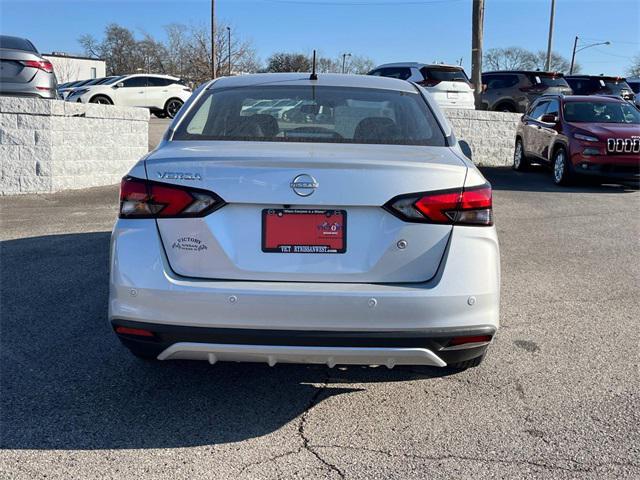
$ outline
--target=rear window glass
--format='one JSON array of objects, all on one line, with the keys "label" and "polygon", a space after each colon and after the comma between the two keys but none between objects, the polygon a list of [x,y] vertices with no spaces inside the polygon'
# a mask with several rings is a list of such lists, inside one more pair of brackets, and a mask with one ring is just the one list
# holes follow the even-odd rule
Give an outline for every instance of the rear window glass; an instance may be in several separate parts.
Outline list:
[{"label": "rear window glass", "polygon": [[611,93],[618,94],[624,91],[631,91],[630,85],[624,80],[608,79],[600,80],[600,85],[604,84],[602,89],[606,89]]},{"label": "rear window glass", "polygon": [[174,134],[173,140],[223,140],[295,142],[383,144],[445,146],[445,138],[433,115],[422,97],[417,93],[375,89],[332,87],[286,86],[253,87],[214,89],[206,92],[190,110]]},{"label": "rear window glass", "polygon": [[530,81],[535,85],[542,84],[551,87],[555,86],[566,87],[570,87],[564,78],[565,77],[559,76],[544,75],[534,74],[530,74],[529,77]]},{"label": "rear window glass", "polygon": [[377,69],[369,73],[369,75],[380,76],[400,79],[405,81],[411,77],[411,69],[404,67],[389,67],[385,68]]},{"label": "rear window glass", "polygon": [[425,78],[425,79],[429,79],[443,81],[459,81],[468,82],[469,80],[466,74],[463,69],[445,68],[429,67],[421,68],[421,72]]},{"label": "rear window glass", "polygon": [[10,49],[14,49],[38,53],[36,49],[31,42],[25,39],[15,37],[5,36],[0,36],[0,48]]},{"label": "rear window glass", "polygon": [[588,123],[611,123],[640,124],[640,111],[632,105],[624,102],[588,102],[566,102],[564,106],[564,114],[565,120],[569,122]]}]

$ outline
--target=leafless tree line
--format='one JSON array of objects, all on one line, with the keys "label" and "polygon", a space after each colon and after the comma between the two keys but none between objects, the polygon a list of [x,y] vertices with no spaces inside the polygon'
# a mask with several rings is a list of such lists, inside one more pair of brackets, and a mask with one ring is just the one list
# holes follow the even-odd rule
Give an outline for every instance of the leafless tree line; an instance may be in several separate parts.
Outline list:
[{"label": "leafless tree line", "polygon": [[[497,48],[489,49],[485,54],[483,60],[483,68],[485,71],[496,70],[544,70],[546,58],[546,51],[532,52],[520,47],[509,47],[507,48]],[[570,65],[570,61],[566,58],[557,53],[553,52],[551,58],[550,70],[556,72],[569,73]],[[580,66],[576,64],[574,67],[574,73],[580,72]]]}]

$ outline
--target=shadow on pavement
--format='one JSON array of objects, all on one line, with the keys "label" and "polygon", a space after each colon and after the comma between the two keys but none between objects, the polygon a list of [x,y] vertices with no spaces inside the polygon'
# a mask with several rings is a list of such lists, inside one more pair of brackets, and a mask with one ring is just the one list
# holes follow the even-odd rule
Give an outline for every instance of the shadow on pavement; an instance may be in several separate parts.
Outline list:
[{"label": "shadow on pavement", "polygon": [[[335,384],[400,381],[446,375],[448,371],[437,369],[395,369],[360,367],[329,369],[323,366],[279,365],[273,368],[259,364],[220,364],[212,366],[202,362],[144,362],[133,357],[119,343],[107,322],[109,232],[57,235],[6,241],[0,244],[0,292],[1,310],[0,323],[1,447],[12,449],[105,449],[181,447],[239,441],[273,432],[303,413],[320,392],[319,399],[363,389]],[[315,386],[328,382],[328,387]]]},{"label": "shadow on pavement", "polygon": [[600,183],[594,179],[586,178],[578,180],[575,185],[567,186],[558,186],[554,184],[549,168],[536,165],[532,165],[528,171],[522,172],[517,172],[507,167],[481,167],[480,170],[490,183],[495,191],[503,190],[514,191],[540,192],[585,193],[624,193],[638,191],[637,187],[610,183]]}]

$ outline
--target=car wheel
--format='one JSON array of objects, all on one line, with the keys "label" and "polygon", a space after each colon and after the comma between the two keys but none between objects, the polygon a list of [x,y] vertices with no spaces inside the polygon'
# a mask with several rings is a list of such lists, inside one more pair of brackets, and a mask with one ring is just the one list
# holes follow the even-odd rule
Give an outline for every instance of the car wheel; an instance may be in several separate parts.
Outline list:
[{"label": "car wheel", "polygon": [[554,183],[558,185],[570,185],[573,179],[572,174],[566,152],[563,148],[559,148],[556,152],[554,156],[553,165],[553,175]]},{"label": "car wheel", "polygon": [[111,100],[107,97],[102,95],[98,95],[93,97],[92,97],[89,102],[90,103],[101,104],[108,105],[112,105],[112,104]]},{"label": "car wheel", "polygon": [[503,112],[516,112],[516,110],[514,106],[510,104],[506,103],[498,105],[495,109],[496,111]]},{"label": "car wheel", "polygon": [[518,138],[516,142],[514,153],[512,168],[517,171],[525,171],[529,167],[529,163],[528,159],[525,154],[522,141]]},{"label": "car wheel", "polygon": [[447,367],[451,369],[460,371],[461,370],[467,370],[465,369],[476,367],[480,365],[484,359],[486,353],[474,358],[460,362],[448,364]]},{"label": "car wheel", "polygon": [[168,101],[165,106],[164,112],[168,118],[173,119],[178,112],[182,106],[184,102],[179,99],[173,98]]}]

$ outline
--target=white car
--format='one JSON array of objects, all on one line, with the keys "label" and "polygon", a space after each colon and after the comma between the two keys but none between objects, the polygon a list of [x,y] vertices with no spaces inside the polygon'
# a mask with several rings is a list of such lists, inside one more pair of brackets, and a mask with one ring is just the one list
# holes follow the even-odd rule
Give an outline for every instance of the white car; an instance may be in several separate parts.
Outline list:
[{"label": "white car", "polygon": [[434,98],[441,107],[446,108],[475,109],[475,103],[472,85],[463,68],[455,65],[435,64],[428,64],[412,62],[405,63],[392,63],[379,66],[367,74],[369,75],[382,76],[400,79],[416,83],[424,87]]},{"label": "white car", "polygon": [[94,103],[149,108],[156,116],[173,118],[191,95],[191,90],[178,78],[165,75],[136,74],[118,77],[117,81],[112,80],[105,84],[87,85],[76,89],[65,99],[71,102]]},{"label": "white car", "polygon": [[[461,369],[479,365],[499,326],[499,242],[493,224],[491,187],[475,166],[463,154],[445,117],[421,87],[399,80],[368,76],[319,74],[317,80],[297,73],[248,75],[219,78],[200,87],[175,118],[160,146],[137,163],[121,182],[119,217],[112,232],[109,318],[117,337],[137,356],[161,360],[180,359],[265,362],[272,366],[279,362],[336,364],[448,366]],[[278,120],[269,114],[240,115],[246,99],[298,99],[310,120],[303,125]],[[313,120],[321,107],[332,111],[331,122]]]}]

